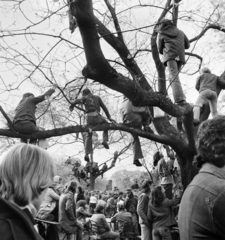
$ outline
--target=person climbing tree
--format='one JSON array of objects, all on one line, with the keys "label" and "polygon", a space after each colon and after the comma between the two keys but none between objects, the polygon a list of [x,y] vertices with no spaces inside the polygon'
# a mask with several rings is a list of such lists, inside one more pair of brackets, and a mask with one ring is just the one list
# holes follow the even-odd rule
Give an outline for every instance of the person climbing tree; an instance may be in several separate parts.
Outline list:
[{"label": "person climbing tree", "polygon": [[174,100],[177,104],[182,104],[186,103],[186,98],[183,91],[179,78],[179,73],[182,65],[185,64],[185,49],[188,49],[190,46],[187,36],[180,30],[174,25],[172,21],[167,19],[163,19],[160,23],[158,29],[159,34],[158,39],[158,47],[160,54],[163,54],[163,61],[164,65],[168,67],[170,78],[169,78],[172,89]]},{"label": "person climbing tree", "polygon": [[[133,106],[130,100],[126,98],[125,98],[122,105],[121,110],[121,112],[124,124],[126,124],[129,126],[134,127],[140,129],[144,128],[144,130],[153,133],[153,132],[149,125],[151,121],[151,116],[150,111],[148,107],[137,107]],[[143,155],[138,135],[132,134],[133,138],[133,164],[137,166],[142,166],[142,165],[139,160],[143,158]]]},{"label": "person climbing tree", "polygon": [[210,69],[206,67],[205,67],[200,70],[201,75],[197,78],[195,87],[198,92],[199,90],[199,95],[197,99],[193,110],[194,114],[194,120],[193,122],[195,126],[199,124],[200,114],[200,109],[207,100],[208,100],[210,108],[210,111],[213,118],[218,115],[217,108],[217,85],[220,84],[224,84],[222,80],[217,76],[211,73]]},{"label": "person climbing tree", "polygon": [[[111,117],[108,110],[100,97],[92,94],[90,90],[88,88],[84,89],[82,93],[83,97],[79,99],[75,100],[75,102],[71,104],[70,109],[72,112],[76,104],[84,104],[85,108],[86,117],[87,125],[88,127],[92,127],[101,124],[108,123],[103,116],[100,115],[100,108],[102,108],[106,115],[109,121],[114,122],[115,122]],[[93,154],[92,141],[92,131],[90,128],[90,131],[84,133],[84,138],[85,154],[85,158],[84,156],[85,161],[89,161],[89,154]],[[106,130],[104,131],[103,132],[103,138],[102,145],[107,149],[109,149],[108,143],[108,131]]]},{"label": "person climbing tree", "polygon": [[[13,121],[13,126],[15,130],[16,131],[23,134],[31,134],[35,132],[40,130],[40,129],[36,124],[36,119],[35,115],[36,105],[52,95],[55,91],[55,89],[57,85],[54,85],[54,88],[49,89],[47,92],[40,96],[36,97],[31,93],[25,93],[22,98],[15,110],[15,115]],[[30,143],[36,144],[37,139],[30,139]],[[27,143],[27,139],[21,139],[21,142],[23,142]]]}]

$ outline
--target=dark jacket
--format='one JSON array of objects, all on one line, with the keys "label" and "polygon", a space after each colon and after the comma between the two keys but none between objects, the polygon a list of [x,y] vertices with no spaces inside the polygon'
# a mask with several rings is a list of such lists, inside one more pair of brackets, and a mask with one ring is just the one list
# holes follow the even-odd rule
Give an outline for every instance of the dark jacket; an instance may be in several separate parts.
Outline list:
[{"label": "dark jacket", "polygon": [[65,194],[64,193],[60,196],[59,203],[59,221],[62,228],[66,233],[76,233],[77,229],[76,209],[76,206],[74,200],[74,194],[71,192],[69,192]]},{"label": "dark jacket", "polygon": [[122,229],[124,222],[130,223],[131,225],[133,224],[132,220],[132,216],[131,213],[128,212],[124,210],[122,211],[121,211],[117,213],[111,218],[111,222],[118,222],[118,226],[119,232],[122,232]]},{"label": "dark jacket", "polygon": [[84,194],[85,193],[81,192],[77,194],[76,202],[80,201],[81,200],[85,200]]},{"label": "dark jacket", "polygon": [[94,95],[91,93],[90,93],[87,95],[82,97],[82,98],[75,100],[75,103],[74,101],[73,105],[80,104],[84,104],[86,113],[89,113],[97,111],[99,114],[100,112],[100,108],[102,108],[105,113],[107,117],[107,118],[111,118],[111,117],[107,108],[99,96]]},{"label": "dark jacket", "polygon": [[213,74],[209,73],[205,73],[201,75],[197,78],[195,87],[198,92],[199,90],[199,93],[207,89],[211,90],[216,92],[217,90],[217,84],[219,80],[220,82],[220,78],[217,76]]},{"label": "dark jacket", "polygon": [[133,193],[131,193],[131,195],[126,199],[125,200],[124,206],[127,211],[133,214],[133,213],[137,213],[137,206],[138,202],[137,198],[134,197]]},{"label": "dark jacket", "polygon": [[179,61],[183,64],[185,63],[185,49],[188,49],[190,46],[187,36],[180,30],[176,27],[171,25],[164,25],[160,28],[159,32],[158,43],[158,47],[160,54],[163,54],[163,61],[165,66],[167,65],[166,62],[170,60],[174,60]]},{"label": "dark jacket", "polygon": [[14,121],[12,122],[16,123],[18,121],[24,121],[29,120],[27,121],[32,121],[35,123],[36,123],[36,119],[35,115],[36,105],[41,102],[45,100],[45,97],[50,96],[56,91],[53,89],[49,89],[47,92],[40,96],[36,97],[27,98],[23,98],[19,103],[15,110],[15,114]]},{"label": "dark jacket", "polygon": [[8,201],[2,198],[0,198],[0,239],[3,240],[42,240],[41,236],[38,234],[33,225],[34,225],[34,220],[31,214],[27,213]]},{"label": "dark jacket", "polygon": [[186,189],[182,198],[179,210],[178,218],[178,222],[180,235],[180,240],[195,240],[199,239],[212,240],[220,240],[225,239],[225,218],[224,214],[225,210],[225,173],[224,169],[219,168],[211,164],[207,163],[202,166],[199,172],[192,181]]},{"label": "dark jacket", "polygon": [[161,204],[160,206],[153,206],[150,202],[148,206],[148,211],[147,215],[149,223],[151,223],[153,228],[166,227],[170,227],[177,224],[176,223],[175,217],[173,212],[172,207],[176,205],[180,202],[180,199],[173,199],[171,200],[166,198]]}]

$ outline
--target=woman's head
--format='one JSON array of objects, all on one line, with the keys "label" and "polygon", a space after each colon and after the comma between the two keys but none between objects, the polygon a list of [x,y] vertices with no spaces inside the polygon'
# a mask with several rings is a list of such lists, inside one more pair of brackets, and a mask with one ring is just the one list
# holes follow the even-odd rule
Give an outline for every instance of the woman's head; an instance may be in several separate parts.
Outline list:
[{"label": "woman's head", "polygon": [[157,166],[158,162],[162,157],[163,159],[163,154],[159,151],[158,151],[154,153],[153,158],[153,165],[156,166]]},{"label": "woman's head", "polygon": [[52,185],[54,174],[54,164],[53,160],[49,154],[44,150],[40,148],[33,145],[27,144],[18,144],[10,149],[2,161],[0,165],[0,196],[4,198],[9,200],[13,200],[17,205],[22,206],[28,205],[33,200],[39,197],[45,189]]},{"label": "woman's head", "polygon": [[196,145],[198,154],[195,158],[194,163],[196,163],[198,167],[200,167],[205,163],[207,162],[213,164],[218,167],[223,167],[225,164],[225,116],[219,115],[214,118],[209,120],[204,121],[200,126],[198,130],[197,137]]},{"label": "woman's head", "polygon": [[152,205],[156,206],[160,206],[164,199],[165,199],[165,195],[164,194],[161,186],[157,186],[153,188],[151,192],[151,200],[150,200]]},{"label": "woman's head", "polygon": [[73,181],[68,182],[64,188],[64,192],[67,193],[70,191],[74,193],[76,192],[77,185],[76,181],[71,180]]}]

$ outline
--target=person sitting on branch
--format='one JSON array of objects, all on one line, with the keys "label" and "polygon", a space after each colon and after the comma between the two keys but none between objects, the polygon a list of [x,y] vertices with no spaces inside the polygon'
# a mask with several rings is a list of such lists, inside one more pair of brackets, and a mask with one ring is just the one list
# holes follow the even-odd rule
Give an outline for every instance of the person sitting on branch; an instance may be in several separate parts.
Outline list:
[{"label": "person sitting on branch", "polygon": [[[13,126],[15,130],[16,131],[22,134],[31,134],[35,132],[40,130],[40,129],[36,124],[36,116],[35,118],[36,105],[52,95],[55,91],[56,84],[55,86],[54,84],[54,88],[49,89],[47,92],[40,96],[34,98],[34,94],[30,93],[26,93],[24,94],[22,99],[19,103],[15,110],[15,114],[13,122]],[[36,144],[37,139],[31,139],[30,142]],[[27,143],[27,139],[21,139],[21,142],[23,142]]]},{"label": "person sitting on branch", "polygon": [[[72,112],[76,104],[84,104],[86,116],[87,126],[91,127],[102,124],[107,123],[108,123],[105,118],[101,115],[100,114],[100,109],[102,108],[106,115],[109,121],[114,122],[115,122],[111,117],[107,108],[100,97],[92,94],[90,90],[88,88],[84,89],[82,93],[83,97],[79,99],[75,100],[75,102],[71,104],[70,109]],[[90,128],[90,131],[84,133],[85,156],[85,158],[84,156],[85,161],[89,161],[89,154],[93,154],[92,143],[92,131]],[[108,143],[108,131],[104,129],[103,134],[103,140],[102,145],[107,149],[109,149]]]},{"label": "person sitting on branch", "polygon": [[[130,100],[126,98],[125,98],[121,108],[121,112],[123,120],[123,121],[126,125],[140,129],[143,127],[145,131],[147,131],[151,133],[153,133],[153,132],[149,125],[151,121],[151,116],[150,111],[148,107],[137,107],[133,106]],[[133,138],[133,164],[137,166],[142,166],[142,165],[139,160],[143,158],[143,155],[138,135],[134,134],[132,134]]]},{"label": "person sitting on branch", "polygon": [[159,32],[158,41],[158,45],[159,53],[163,55],[163,61],[164,65],[168,67],[169,72],[170,76],[169,80],[171,85],[175,102],[176,103],[181,105],[186,103],[186,98],[183,91],[179,78],[179,74],[181,66],[185,64],[185,49],[188,49],[190,46],[187,36],[180,30],[174,25],[172,21],[167,19],[162,19],[157,30]]},{"label": "person sitting on branch", "polygon": [[221,78],[211,73],[210,69],[206,67],[205,67],[200,71],[201,75],[197,78],[195,87],[198,92],[199,90],[199,95],[197,99],[193,110],[194,114],[194,125],[198,125],[200,121],[200,109],[207,100],[208,100],[212,117],[214,117],[218,115],[217,108],[217,86],[218,82],[223,84]]}]

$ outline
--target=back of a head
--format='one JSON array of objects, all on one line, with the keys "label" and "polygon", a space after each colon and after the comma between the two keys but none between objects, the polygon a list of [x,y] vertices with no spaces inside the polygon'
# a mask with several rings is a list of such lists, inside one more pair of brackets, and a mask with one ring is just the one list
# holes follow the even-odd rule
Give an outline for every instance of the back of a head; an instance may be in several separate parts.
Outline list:
[{"label": "back of a head", "polygon": [[103,209],[105,208],[101,205],[97,205],[95,209],[95,213],[101,214]]},{"label": "back of a head", "polygon": [[201,74],[207,73],[211,73],[210,69],[207,67],[205,67],[201,69]]},{"label": "back of a head", "polygon": [[86,204],[87,204],[85,200],[79,200],[77,203],[77,208],[82,207],[84,207],[85,209]]},{"label": "back of a head", "polygon": [[172,21],[173,20],[166,19],[162,19],[159,24],[159,28],[158,26],[159,31],[162,29],[167,28],[174,27],[174,25]]},{"label": "back of a head", "polygon": [[6,199],[12,199],[17,205],[22,206],[28,205],[31,201],[39,196],[43,190],[47,188],[52,185],[54,174],[54,164],[53,160],[49,154],[44,150],[40,148],[30,144],[17,144],[10,149],[2,161],[0,165],[0,196]]},{"label": "back of a head", "polygon": [[23,94],[22,98],[34,97],[34,94],[30,93],[27,93]]},{"label": "back of a head", "polygon": [[153,156],[153,165],[156,166],[157,166],[158,162],[162,157],[163,159],[163,155],[160,151],[156,151]]},{"label": "back of a head", "polygon": [[68,182],[65,192],[66,193],[70,191],[74,193],[76,192],[77,185],[76,181],[75,181],[71,180],[73,181]]},{"label": "back of a head", "polygon": [[155,186],[157,187],[153,187],[151,191],[151,200],[150,200],[152,205],[155,206],[160,206],[163,201],[165,198],[165,197],[162,191],[162,187],[160,186]]},{"label": "back of a head", "polygon": [[214,118],[203,122],[202,122],[198,129],[196,146],[198,154],[195,158],[194,163],[199,167],[200,167],[205,163],[209,163],[213,164],[218,167],[223,167],[225,164],[225,146],[224,148],[225,142],[225,116],[219,115]]},{"label": "back of a head", "polygon": [[87,88],[83,90],[82,95],[84,96],[90,94],[92,92]]}]

